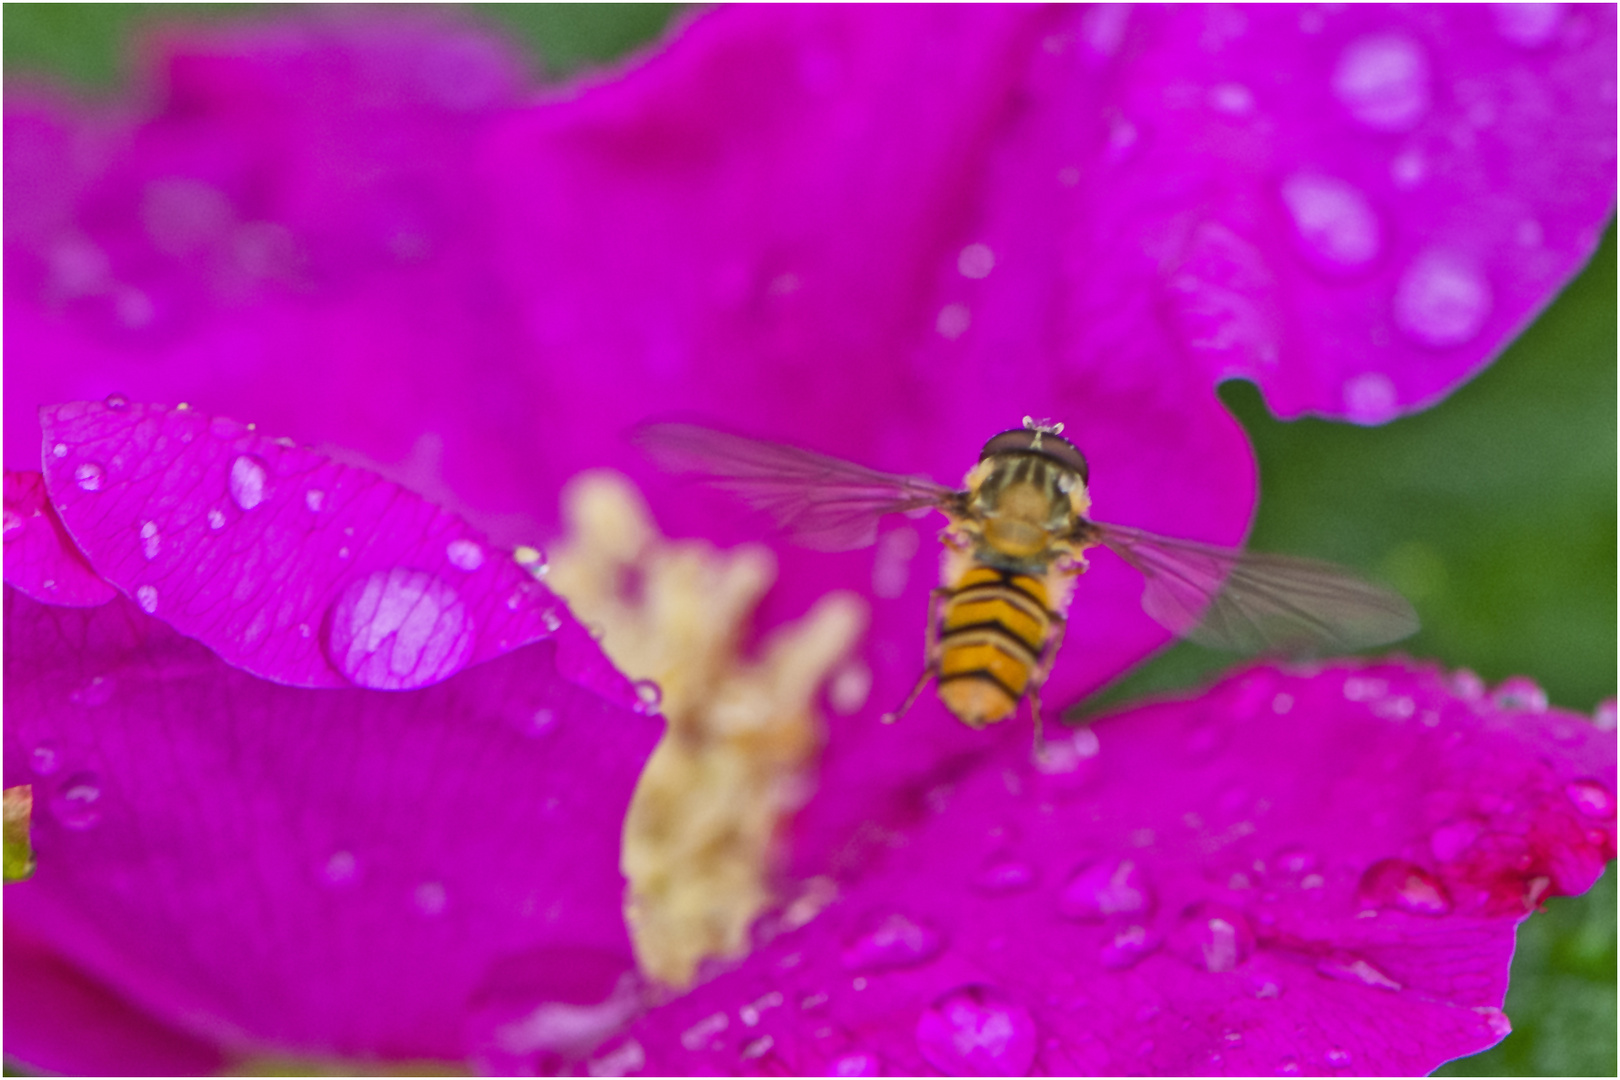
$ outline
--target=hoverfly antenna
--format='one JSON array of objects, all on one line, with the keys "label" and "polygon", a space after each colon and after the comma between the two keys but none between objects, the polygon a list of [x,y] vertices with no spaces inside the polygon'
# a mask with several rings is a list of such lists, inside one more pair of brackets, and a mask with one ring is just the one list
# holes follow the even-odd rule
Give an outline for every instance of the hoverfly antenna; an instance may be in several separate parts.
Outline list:
[{"label": "hoverfly antenna", "polygon": [[1061,435],[1064,426],[1061,422],[1057,422],[1047,419],[1038,420],[1030,416],[1024,416],[1023,421],[1024,429],[1034,433],[1030,444],[1030,448],[1037,451],[1041,450],[1041,436],[1046,434]]}]

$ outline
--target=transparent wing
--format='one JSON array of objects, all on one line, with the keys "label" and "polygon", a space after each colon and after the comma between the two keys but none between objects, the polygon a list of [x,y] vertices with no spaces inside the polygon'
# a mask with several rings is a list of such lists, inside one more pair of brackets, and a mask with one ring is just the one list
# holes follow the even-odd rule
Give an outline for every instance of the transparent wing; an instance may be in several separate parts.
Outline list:
[{"label": "transparent wing", "polygon": [[657,464],[670,471],[698,476],[766,514],[803,544],[822,550],[844,550],[868,545],[876,539],[876,522],[882,515],[955,506],[961,493],[927,479],[886,474],[852,463],[794,447],[738,436],[691,424],[660,423],[641,426],[632,437]]},{"label": "transparent wing", "polygon": [[1143,609],[1174,633],[1209,647],[1251,653],[1278,651],[1295,655],[1350,650],[1386,644],[1411,635],[1420,627],[1415,611],[1402,596],[1333,564],[1292,557],[1254,553],[1164,537],[1128,527],[1087,523],[1097,539],[1145,575]]}]

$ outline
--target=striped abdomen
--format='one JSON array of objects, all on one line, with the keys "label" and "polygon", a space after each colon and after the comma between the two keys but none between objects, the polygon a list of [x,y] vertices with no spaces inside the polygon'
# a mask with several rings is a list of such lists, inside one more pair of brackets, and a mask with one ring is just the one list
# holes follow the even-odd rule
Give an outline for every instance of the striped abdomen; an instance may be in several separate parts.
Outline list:
[{"label": "striped abdomen", "polygon": [[936,656],[932,658],[940,699],[953,714],[974,728],[1010,717],[1025,694],[1052,630],[1047,591],[1042,581],[1028,575],[976,565],[963,574],[943,608],[936,638]]}]

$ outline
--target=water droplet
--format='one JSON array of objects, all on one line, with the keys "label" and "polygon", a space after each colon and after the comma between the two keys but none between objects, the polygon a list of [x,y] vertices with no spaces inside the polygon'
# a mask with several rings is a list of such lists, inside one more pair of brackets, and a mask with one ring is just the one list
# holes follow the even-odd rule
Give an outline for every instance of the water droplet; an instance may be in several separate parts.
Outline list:
[{"label": "water droplet", "polygon": [[512,557],[518,566],[533,577],[538,578],[544,577],[548,573],[549,565],[545,553],[540,549],[527,545],[521,545],[513,549]]},{"label": "water droplet", "polygon": [[150,615],[156,612],[158,605],[158,590],[152,585],[141,585],[136,590],[136,599],[138,604],[144,612]]},{"label": "water droplet", "polygon": [[1099,958],[1104,967],[1115,970],[1131,967],[1158,949],[1162,944],[1162,937],[1149,926],[1139,923],[1132,923],[1114,929],[1101,948]]},{"label": "water droplet", "polygon": [[1499,1038],[1504,1038],[1512,1032],[1512,1026],[1507,1016],[1500,1009],[1489,1006],[1476,1006],[1473,1010],[1483,1018],[1492,1034]]},{"label": "water droplet", "polygon": [[50,807],[53,814],[64,827],[75,830],[85,830],[96,824],[101,818],[100,802],[102,794],[98,779],[93,772],[78,773],[62,782],[51,799]]},{"label": "water droplet", "polygon": [[1457,696],[1467,700],[1477,700],[1483,697],[1486,691],[1486,685],[1481,677],[1471,670],[1464,668],[1453,672],[1449,681],[1451,689]]},{"label": "water droplet", "polygon": [[860,710],[867,702],[872,685],[872,671],[866,664],[852,659],[840,666],[829,681],[826,692],[829,705],[839,715],[852,715]]},{"label": "water droplet", "polygon": [[81,687],[70,692],[69,700],[74,704],[86,707],[98,707],[105,704],[111,699],[115,686],[115,680],[106,676],[94,676]]},{"label": "water droplet", "polygon": [[620,1077],[638,1074],[645,1066],[646,1062],[645,1051],[639,1042],[632,1038],[604,1053],[587,1061],[587,1073],[593,1077]]},{"label": "water droplet", "polygon": [[1351,43],[1340,56],[1332,77],[1332,88],[1335,95],[1355,119],[1374,130],[1391,132],[1409,130],[1427,111],[1430,104],[1429,70],[1426,59],[1419,45],[1402,34],[1365,36]]},{"label": "water droplet", "polygon": [[451,541],[446,545],[446,556],[452,565],[461,570],[469,572],[475,571],[482,566],[484,559],[483,547],[475,541],[463,538]]},{"label": "water droplet", "polygon": [[1357,889],[1358,900],[1363,909],[1379,908],[1396,909],[1422,915],[1439,916],[1451,912],[1452,904],[1443,885],[1434,875],[1412,863],[1399,859],[1385,859],[1374,864],[1363,874]]},{"label": "water droplet", "polygon": [[474,633],[471,616],[456,591],[434,575],[421,571],[398,568],[376,571],[346,588],[328,611],[325,654],[339,672],[361,687],[392,690],[416,689],[450,677],[464,666],[473,651]]},{"label": "water droplet", "polygon": [[80,489],[87,492],[96,492],[101,490],[105,475],[104,469],[98,464],[90,462],[78,465],[74,472],[75,482]]},{"label": "water droplet", "polygon": [[1402,990],[1401,984],[1363,958],[1345,954],[1323,957],[1316,965],[1317,972],[1330,978],[1393,991]]},{"label": "water droplet", "polygon": [[127,397],[120,393],[111,393],[104,400],[105,407],[113,411],[122,411],[127,408],[129,402]]},{"label": "water droplet", "polygon": [[765,1055],[774,1045],[774,1040],[771,1036],[767,1035],[751,1041],[740,1050],[740,1057],[744,1060],[753,1060]]},{"label": "water droplet", "polygon": [[1075,728],[1068,736],[1048,739],[1033,757],[1033,765],[1040,776],[1056,781],[1086,779],[1094,773],[1094,766],[1100,752],[1100,740],[1094,729],[1088,726]]},{"label": "water droplet", "polygon": [[995,266],[995,257],[993,251],[984,243],[972,243],[963,248],[959,254],[957,262],[958,271],[965,277],[972,279],[985,279]]},{"label": "water droplet", "polygon": [[1231,116],[1246,116],[1254,110],[1254,97],[1252,91],[1245,85],[1238,83],[1223,83],[1210,88],[1206,95],[1206,101],[1214,111]]},{"label": "water droplet", "polygon": [[1123,42],[1131,12],[1129,4],[1098,4],[1084,9],[1080,14],[1078,26],[1079,39],[1087,52],[1097,59],[1106,59],[1116,54]]},{"label": "water droplet", "polygon": [[972,880],[973,886],[984,893],[1001,894],[1023,891],[1035,884],[1037,875],[1033,866],[1026,862],[1005,856],[995,855],[987,859]]},{"label": "water droplet", "polygon": [[967,331],[971,324],[971,312],[965,304],[953,303],[944,306],[939,312],[936,319],[935,328],[937,333],[948,340],[957,340]]},{"label": "water droplet", "polygon": [[1248,984],[1250,993],[1257,999],[1264,1000],[1270,1000],[1279,997],[1282,992],[1282,987],[1274,979],[1264,976],[1256,976],[1251,978]]},{"label": "water droplet", "polygon": [[222,511],[216,508],[208,510],[207,517],[209,528],[214,531],[219,531],[226,525],[226,519]]},{"label": "water droplet", "polygon": [[66,445],[62,443],[58,443],[53,446],[52,451],[53,456],[57,458],[62,458],[67,455],[68,449]]},{"label": "water droplet", "polygon": [[1174,941],[1178,952],[1196,966],[1213,973],[1233,970],[1247,960],[1254,950],[1255,940],[1251,925],[1242,913],[1224,905],[1207,903],[1195,906],[1182,917],[1175,932]]},{"label": "water droplet", "polygon": [[250,511],[262,503],[266,496],[267,469],[263,462],[253,455],[239,455],[233,460],[228,479],[228,486],[231,497],[238,507],[245,511]]},{"label": "water droplet", "polygon": [[1439,862],[1451,862],[1462,856],[1474,843],[1484,831],[1482,823],[1469,817],[1444,823],[1436,828],[1430,835],[1429,842],[1430,851]]},{"label": "water droplet", "polygon": [[690,1051],[696,1051],[712,1045],[714,1039],[729,1027],[729,1018],[724,1012],[717,1012],[699,1021],[684,1031],[680,1037],[681,1045]]},{"label": "water droplet", "polygon": [[872,971],[917,966],[935,957],[944,948],[944,939],[941,933],[931,925],[898,912],[870,914],[855,926],[855,933],[846,941],[841,953],[841,962],[847,971]]},{"label": "water droplet", "polygon": [[1434,348],[1454,347],[1472,340],[1481,329],[1493,306],[1493,297],[1489,283],[1476,266],[1461,256],[1430,249],[1419,255],[1402,275],[1396,287],[1393,303],[1393,317],[1398,328],[1415,343]]},{"label": "water droplet", "polygon": [[554,633],[561,627],[562,623],[561,617],[555,609],[547,609],[542,615],[542,624],[547,631]]},{"label": "water droplet", "polygon": [[983,983],[960,987],[941,996],[923,1010],[916,1027],[916,1044],[924,1059],[944,1074],[959,1076],[1025,1076],[1033,1065],[1037,1047],[1036,1026],[1029,1012],[1000,991]]},{"label": "water droplet", "polygon": [[317,489],[309,489],[305,494],[305,503],[308,510],[317,513],[321,511],[324,501],[325,495],[324,491]]},{"label": "water droplet", "polygon": [[1362,191],[1347,182],[1333,177],[1304,173],[1291,176],[1281,186],[1282,197],[1295,227],[1297,242],[1312,264],[1331,273],[1355,272],[1369,266],[1382,250],[1381,230],[1378,218]]},{"label": "water droplet", "polygon": [[160,552],[162,543],[160,531],[156,523],[152,521],[147,521],[142,524],[140,534],[143,557],[148,561],[154,560]]},{"label": "water droplet", "polygon": [[1582,814],[1594,818],[1604,819],[1614,816],[1615,806],[1613,796],[1603,784],[1596,780],[1582,779],[1570,783],[1564,788],[1566,795]]},{"label": "water droplet", "polygon": [[1298,1061],[1291,1054],[1281,1059],[1277,1067],[1277,1073],[1280,1075],[1298,1075],[1301,1071]]},{"label": "water droplet", "polygon": [[432,917],[440,915],[447,909],[447,893],[443,884],[436,882],[425,882],[417,886],[413,893],[413,904],[417,911],[424,915]]},{"label": "water droplet", "polygon": [[644,715],[652,715],[658,713],[662,699],[662,692],[658,683],[652,680],[643,679],[635,681],[634,688],[637,700],[635,706],[635,711]]},{"label": "water droplet", "polygon": [[359,868],[357,859],[351,852],[341,850],[334,853],[328,858],[321,871],[321,879],[329,885],[340,886],[351,884],[358,880]]},{"label": "water droplet", "polygon": [[1496,705],[1502,708],[1540,713],[1548,708],[1548,698],[1546,692],[1532,679],[1522,676],[1513,676],[1500,683],[1492,694],[1492,699]]},{"label": "water droplet", "polygon": [[553,730],[557,721],[557,716],[554,710],[548,707],[541,707],[528,714],[526,721],[522,726],[523,733],[533,736],[538,736]]},{"label": "water droplet", "polygon": [[1324,1054],[1324,1060],[1330,1066],[1336,1068],[1343,1068],[1348,1066],[1352,1059],[1351,1054],[1342,1048],[1336,1046],[1328,1049]]},{"label": "water droplet", "polygon": [[1564,5],[1557,3],[1501,3],[1488,6],[1497,32],[1505,41],[1529,49],[1537,48],[1551,41],[1556,35],[1564,20]]},{"label": "water droplet", "polygon": [[1600,703],[1594,710],[1592,719],[1594,725],[1598,730],[1607,731],[1615,731],[1620,720],[1620,712],[1617,708],[1616,699],[1610,698]]},{"label": "water droplet", "polygon": [[62,763],[61,755],[55,747],[48,743],[41,743],[32,750],[30,757],[30,764],[33,772],[40,777],[46,777],[54,774],[60,770]]},{"label": "water droplet", "polygon": [[1347,380],[1343,388],[1344,405],[1350,419],[1362,424],[1381,424],[1393,418],[1396,412],[1398,403],[1397,391],[1392,381],[1381,372],[1367,372]]},{"label": "water droplet", "polygon": [[1108,858],[1083,866],[1071,875],[1060,898],[1060,911],[1068,918],[1094,922],[1115,915],[1140,915],[1150,913],[1154,905],[1154,895],[1146,876],[1134,859]]},{"label": "water droplet", "polygon": [[828,1067],[828,1075],[836,1077],[872,1077],[881,1075],[881,1066],[876,1056],[866,1052],[857,1051],[843,1054],[831,1062]]}]

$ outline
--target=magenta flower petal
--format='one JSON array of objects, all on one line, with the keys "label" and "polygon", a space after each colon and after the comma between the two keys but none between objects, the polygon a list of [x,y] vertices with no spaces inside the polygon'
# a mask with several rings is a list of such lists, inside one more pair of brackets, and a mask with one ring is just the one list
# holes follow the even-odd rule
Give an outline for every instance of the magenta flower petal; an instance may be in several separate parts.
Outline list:
[{"label": "magenta flower petal", "polygon": [[4,471],[4,582],[41,602],[75,607],[100,605],[116,596],[115,588],[96,575],[66,533],[58,516],[48,501],[43,477],[40,473]]},{"label": "magenta flower petal", "polygon": [[[1074,733],[1036,770],[1020,746],[933,796],[934,815],[914,830],[895,834],[880,865],[807,926],[767,941],[742,966],[645,1017],[629,1032],[650,1073],[760,1072],[873,1074],[1312,1073],[1420,1073],[1499,1041],[1514,927],[1546,896],[1586,890],[1615,852],[1615,735],[1574,714],[1528,709],[1505,693],[1489,700],[1429,667],[1336,664],[1314,675],[1260,667],[1232,677],[1200,698],[1149,705]],[[628,1041],[603,1051],[624,1058]]]},{"label": "magenta flower petal", "polygon": [[[271,681],[302,687],[360,686],[385,690],[415,690],[562,629],[567,612],[561,601],[458,517],[365,470],[342,465],[224,418],[113,399],[106,403],[78,403],[45,409],[47,484],[77,543],[102,572],[145,610],[206,645],[225,662]],[[622,676],[594,686],[624,706],[637,700]],[[581,650],[579,629],[570,620],[564,649]]]},{"label": "magenta flower petal", "polygon": [[[559,677],[552,643],[529,645],[416,691],[308,690],[276,685],[235,669],[122,598],[94,610],[46,607],[7,589],[6,652],[7,774],[30,771],[43,808],[34,828],[39,873],[7,891],[7,923],[177,1030],[240,1053],[262,1049],[319,1055],[458,1058],[467,1052],[462,1029],[484,983],[518,962],[538,967],[550,982],[535,991],[567,1001],[573,964],[545,960],[556,949],[593,951],[627,971],[633,966],[622,920],[618,844],[624,809],[660,726]],[[60,1048],[76,1037],[66,1016],[50,1037]]]}]

